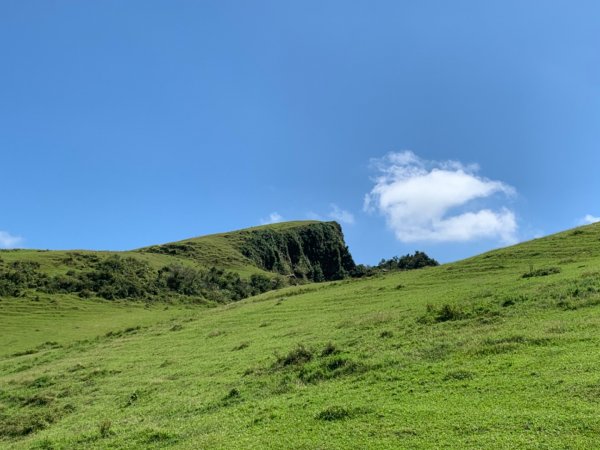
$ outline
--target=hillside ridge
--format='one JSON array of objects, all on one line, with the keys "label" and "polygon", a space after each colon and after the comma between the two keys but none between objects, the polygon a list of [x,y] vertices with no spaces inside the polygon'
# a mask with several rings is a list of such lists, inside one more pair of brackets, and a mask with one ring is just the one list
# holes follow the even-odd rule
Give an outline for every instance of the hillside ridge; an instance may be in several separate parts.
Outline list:
[{"label": "hillside ridge", "polygon": [[180,256],[225,267],[252,266],[265,271],[313,281],[323,281],[343,278],[353,269],[355,265],[344,239],[341,227],[337,222],[295,221],[258,226],[224,233],[219,233],[138,249],[142,253],[154,253]]},{"label": "hillside ridge", "polygon": [[[199,308],[179,303],[167,304],[111,301],[61,294],[0,298],[0,448],[94,448],[219,448],[278,449],[282,448],[365,449],[596,448],[600,425],[598,406],[600,352],[600,224],[592,224],[440,266],[289,287],[213,308]],[[168,257],[150,253],[139,257]]]},{"label": "hillside ridge", "polygon": [[236,300],[291,284],[340,279],[346,277],[354,267],[354,262],[346,245],[340,225],[334,222],[309,221],[276,224],[194,238],[181,241],[120,252],[17,250],[0,251],[0,296],[20,296],[29,291],[53,294],[75,294],[86,298],[96,296],[110,300],[117,299],[167,300],[176,296],[196,302],[208,301],[219,302]]}]

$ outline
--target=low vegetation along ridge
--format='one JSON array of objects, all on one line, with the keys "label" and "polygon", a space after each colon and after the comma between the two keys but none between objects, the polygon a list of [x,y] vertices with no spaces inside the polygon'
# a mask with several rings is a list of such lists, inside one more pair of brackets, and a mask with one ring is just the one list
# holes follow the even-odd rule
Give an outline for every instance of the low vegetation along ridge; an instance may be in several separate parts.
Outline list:
[{"label": "low vegetation along ridge", "polygon": [[[336,280],[347,276],[355,269],[355,264],[345,243],[340,225],[335,222],[293,222],[259,227],[208,237],[214,240],[226,241],[227,245],[237,253],[229,257],[231,261],[236,258],[266,271],[276,273],[296,279],[314,281]],[[206,250],[206,238],[146,248],[141,251],[184,256],[194,259],[202,258]],[[222,260],[216,259],[216,263],[223,264]]]},{"label": "low vegetation along ridge", "polygon": [[[145,248],[137,252],[105,254],[90,252],[42,252],[38,254],[16,251],[3,252],[13,260],[5,262],[0,254],[0,296],[16,297],[39,293],[52,294],[77,294],[80,298],[100,297],[107,300],[124,299],[171,302],[177,299],[193,303],[222,303],[234,301],[286,286],[370,275],[382,270],[407,270],[438,264],[422,252],[383,261],[377,267],[356,266],[345,243],[339,223],[326,223],[312,223],[277,229],[263,227],[221,235],[226,241],[236,236],[238,241],[228,242],[231,251],[237,251],[246,265],[244,269],[257,271],[245,277],[234,269],[206,265],[203,255],[206,238]],[[140,257],[149,254],[165,255],[167,264],[157,265]],[[53,257],[53,274],[43,268],[40,257]]]},{"label": "low vegetation along ridge", "polygon": [[282,287],[284,283],[284,279],[253,273],[247,281],[237,273],[214,267],[207,269],[197,268],[177,263],[166,265],[155,271],[148,262],[130,256],[124,257],[113,255],[100,258],[95,255],[83,255],[70,252],[64,262],[68,264],[78,259],[84,262],[63,274],[49,275],[40,270],[41,264],[33,261],[17,261],[7,264],[0,263],[0,295],[16,297],[26,295],[27,291],[51,294],[63,294],[76,293],[79,297],[88,298],[95,295],[108,300],[120,299],[157,300],[171,300],[177,296],[201,302],[208,300],[217,301],[237,300]]},{"label": "low vegetation along ridge", "polygon": [[[104,254],[96,252],[51,252],[13,251],[0,253],[0,296],[20,296],[33,291],[49,294],[75,294],[85,298],[96,296],[109,300],[120,299],[160,300],[169,301],[178,298],[197,303],[234,301],[292,284],[341,279],[353,273],[355,265],[344,241],[340,226],[336,223],[290,223],[285,227],[263,227],[147,248],[134,252]],[[224,253],[224,262],[209,259],[210,250]],[[163,259],[151,260],[152,254],[161,255]],[[1,255],[6,255],[6,263]]]},{"label": "low vegetation along ridge", "polygon": [[[419,253],[385,261],[376,267],[339,266],[336,273],[320,264],[325,282],[311,283],[315,260],[298,230],[302,253],[293,250],[293,241],[283,237],[270,240],[270,249],[253,252],[255,239],[268,241],[270,232],[290,230],[299,225],[263,226],[251,240],[239,233],[183,241],[166,253],[152,248],[119,255],[121,262],[130,257],[147,264],[156,281],[173,275],[160,270],[176,262],[202,272],[215,266],[248,282],[253,274],[281,278],[291,285],[209,309],[187,302],[135,302],[74,295],[27,287],[22,297],[0,297],[0,447],[13,449],[132,448],[306,449],[491,448],[596,448],[599,434],[600,368],[600,224],[595,224],[444,265],[427,264],[419,270],[400,270],[427,260]],[[1,252],[4,269],[26,274],[32,270],[13,266],[17,260],[40,263],[34,269],[52,279],[67,271],[50,263],[65,253]],[[112,254],[98,254],[98,261],[89,261],[77,273],[108,271],[104,264],[116,263]],[[220,267],[214,264],[218,248],[226,259]],[[97,276],[80,275],[84,282],[97,282]],[[338,245],[339,262],[344,260],[343,248]]]}]

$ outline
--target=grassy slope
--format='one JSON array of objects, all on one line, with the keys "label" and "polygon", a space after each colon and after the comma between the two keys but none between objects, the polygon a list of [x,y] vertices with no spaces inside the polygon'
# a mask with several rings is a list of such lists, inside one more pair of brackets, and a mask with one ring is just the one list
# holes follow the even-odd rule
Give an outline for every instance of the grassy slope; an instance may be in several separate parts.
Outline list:
[{"label": "grassy slope", "polygon": [[[0,358],[0,444],[6,448],[162,448],[171,445],[181,448],[395,448],[594,448],[600,429],[600,417],[597,412],[600,395],[600,334],[600,225],[593,225],[447,265],[366,280],[336,282],[287,289],[215,309],[187,312],[185,316],[127,332],[83,341],[74,336],[60,348],[39,348],[35,354]],[[311,361],[303,362],[299,351],[295,364],[276,363],[276,354],[285,356],[300,343],[313,353]],[[541,277],[521,278],[523,272],[557,266],[562,272]],[[339,350],[339,354],[320,356],[329,341]],[[24,434],[28,426],[36,431]]]},{"label": "grassy slope", "polygon": [[[188,309],[175,305],[168,308],[163,304],[151,306],[128,301],[81,300],[77,295],[55,295],[30,293],[24,299],[0,299],[0,356],[26,351],[48,342],[55,342],[62,345],[71,341],[93,337],[118,329],[146,325],[162,320],[187,314]],[[199,267],[217,266],[238,272],[242,276],[248,276],[254,273],[269,273],[257,267],[237,250],[236,245],[242,243],[246,232],[268,228],[275,231],[291,229],[317,223],[316,221],[298,221],[265,225],[231,232],[198,237],[173,243],[195,242],[198,246],[199,252],[193,260],[187,257],[145,252],[144,249],[120,252],[110,251],[67,250],[55,251],[25,249],[0,251],[0,258],[6,263],[17,261],[33,261],[39,263],[42,271],[50,275],[64,274],[74,267],[65,264],[65,259],[74,254],[105,257],[111,255],[132,256],[146,261],[155,269],[174,263]]]},{"label": "grassy slope", "polygon": [[[242,275],[250,275],[253,273],[266,273],[257,267],[237,249],[237,245],[244,241],[246,233],[255,230],[270,229],[274,231],[281,231],[317,223],[317,221],[294,221],[264,225],[231,232],[221,233],[193,238],[171,243],[172,244],[180,244],[191,243],[196,244],[196,248],[200,255],[200,260],[201,264],[207,267],[212,266],[222,267],[227,269],[236,271]],[[147,256],[155,256],[147,253],[142,253]],[[143,252],[148,248],[144,248],[139,250]]]},{"label": "grassy slope", "polygon": [[76,296],[66,295],[48,295],[42,294],[30,299],[3,299],[0,303],[0,357],[31,350],[50,342],[60,345],[70,344],[74,341],[92,338],[116,330],[148,325],[173,318],[186,316],[190,310],[178,305],[167,306],[163,304],[147,305],[135,302],[94,300],[83,300]]},{"label": "grassy slope", "polygon": [[253,263],[238,251],[234,245],[243,242],[245,233],[249,231],[268,228],[275,231],[305,226],[319,222],[313,221],[297,221],[277,224],[272,224],[224,233],[203,236],[167,244],[178,244],[190,242],[197,244],[199,249],[198,259],[190,260],[184,256],[178,256],[156,253],[149,253],[145,251],[148,247],[137,250],[117,252],[113,251],[65,250],[54,251],[44,250],[33,250],[25,249],[0,251],[0,257],[7,263],[23,260],[32,261],[40,263],[42,271],[52,275],[65,273],[72,268],[64,263],[64,259],[73,253],[88,255],[108,256],[115,254],[123,256],[133,256],[145,260],[156,269],[175,262],[203,267],[215,266],[236,271],[243,275],[249,275],[253,273],[266,273],[262,269],[255,267]]}]

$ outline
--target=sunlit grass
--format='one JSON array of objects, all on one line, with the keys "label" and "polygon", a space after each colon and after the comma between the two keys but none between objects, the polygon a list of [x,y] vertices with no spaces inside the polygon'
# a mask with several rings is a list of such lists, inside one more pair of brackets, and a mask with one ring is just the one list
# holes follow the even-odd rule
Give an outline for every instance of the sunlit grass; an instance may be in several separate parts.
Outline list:
[{"label": "sunlit grass", "polygon": [[[595,448],[600,430],[600,351],[600,225],[594,225],[446,265],[362,280],[348,280],[288,288],[216,308],[187,309],[173,306],[167,310],[62,297],[40,300],[17,299],[0,301],[2,326],[16,325],[1,336],[4,343],[13,338],[14,351],[4,351],[0,364],[0,446],[17,449],[36,448],[256,448],[378,448]],[[19,331],[35,321],[38,335]]]}]

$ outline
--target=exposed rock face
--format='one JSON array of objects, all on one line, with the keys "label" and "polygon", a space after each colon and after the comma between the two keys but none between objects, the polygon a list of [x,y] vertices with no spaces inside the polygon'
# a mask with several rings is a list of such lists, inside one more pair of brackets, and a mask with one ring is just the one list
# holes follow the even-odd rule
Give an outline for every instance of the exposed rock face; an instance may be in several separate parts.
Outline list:
[{"label": "exposed rock face", "polygon": [[345,243],[341,227],[337,222],[320,222],[283,230],[260,229],[244,231],[242,240],[239,245],[239,249],[243,255],[252,260],[258,267],[285,275],[292,275],[314,281],[332,280],[344,278],[355,266],[353,259]]}]

